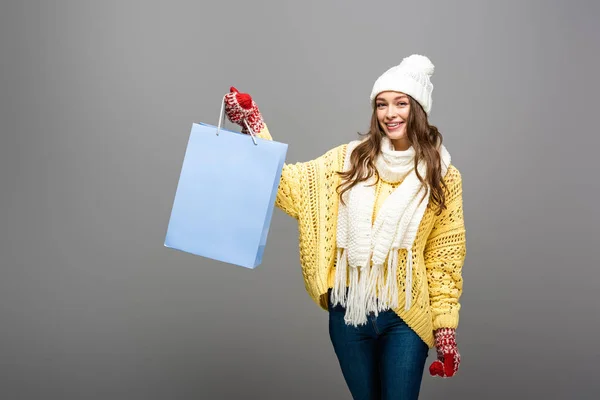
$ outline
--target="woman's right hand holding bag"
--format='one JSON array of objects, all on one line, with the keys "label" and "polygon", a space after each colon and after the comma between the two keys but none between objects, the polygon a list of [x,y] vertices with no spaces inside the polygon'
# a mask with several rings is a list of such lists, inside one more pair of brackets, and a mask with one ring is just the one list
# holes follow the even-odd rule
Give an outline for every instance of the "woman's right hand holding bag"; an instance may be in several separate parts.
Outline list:
[{"label": "woman's right hand holding bag", "polygon": [[235,87],[231,87],[230,92],[226,94],[224,99],[225,103],[225,112],[228,118],[232,123],[240,125],[242,133],[249,134],[248,125],[255,135],[259,135],[265,127],[264,121],[258,107],[249,94],[245,93],[240,93]]}]

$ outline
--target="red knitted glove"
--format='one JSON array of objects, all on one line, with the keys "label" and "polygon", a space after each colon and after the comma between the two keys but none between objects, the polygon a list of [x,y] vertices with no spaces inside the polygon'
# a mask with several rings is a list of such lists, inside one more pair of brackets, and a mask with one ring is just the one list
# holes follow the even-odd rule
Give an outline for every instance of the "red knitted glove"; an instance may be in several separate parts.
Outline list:
[{"label": "red knitted glove", "polygon": [[235,87],[231,87],[229,93],[225,97],[225,112],[229,120],[233,123],[240,125],[242,128],[242,133],[249,133],[244,122],[244,118],[254,133],[258,135],[262,130],[264,126],[264,121],[258,107],[249,94],[245,93],[240,93]]},{"label": "red knitted glove", "polygon": [[435,341],[438,359],[432,363],[429,369],[432,376],[451,377],[458,371],[461,359],[456,342],[456,333],[455,329],[449,328],[440,328],[435,331]]}]

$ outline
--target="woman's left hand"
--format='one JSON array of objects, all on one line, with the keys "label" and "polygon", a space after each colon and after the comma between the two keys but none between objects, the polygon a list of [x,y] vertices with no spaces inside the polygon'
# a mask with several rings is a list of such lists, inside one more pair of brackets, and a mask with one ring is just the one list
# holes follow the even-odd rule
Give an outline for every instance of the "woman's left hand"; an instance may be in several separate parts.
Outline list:
[{"label": "woman's left hand", "polygon": [[451,377],[458,371],[461,359],[461,357],[456,344],[456,333],[455,329],[449,328],[441,328],[435,331],[435,340],[438,358],[437,360],[432,363],[429,369],[432,376]]}]

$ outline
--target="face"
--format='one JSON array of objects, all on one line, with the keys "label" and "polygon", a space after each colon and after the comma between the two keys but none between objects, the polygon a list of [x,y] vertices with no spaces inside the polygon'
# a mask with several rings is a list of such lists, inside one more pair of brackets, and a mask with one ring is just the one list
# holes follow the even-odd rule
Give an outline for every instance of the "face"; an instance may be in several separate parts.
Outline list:
[{"label": "face", "polygon": [[410,144],[406,129],[407,120],[409,115],[410,105],[408,96],[403,93],[388,91],[379,94],[376,98],[375,103],[377,118],[381,128],[393,143],[396,150],[405,150],[409,148]]}]

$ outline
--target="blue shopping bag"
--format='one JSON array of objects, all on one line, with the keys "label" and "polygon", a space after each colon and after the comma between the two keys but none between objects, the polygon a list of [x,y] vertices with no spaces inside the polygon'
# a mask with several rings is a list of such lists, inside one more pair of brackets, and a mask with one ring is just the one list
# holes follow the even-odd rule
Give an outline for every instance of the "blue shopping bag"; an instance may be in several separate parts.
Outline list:
[{"label": "blue shopping bag", "polygon": [[201,123],[193,123],[176,191],[164,244],[167,247],[212,259],[253,269],[261,264],[266,244],[280,178],[287,151],[287,144],[266,140],[249,135],[222,129],[220,121],[218,126]]}]

